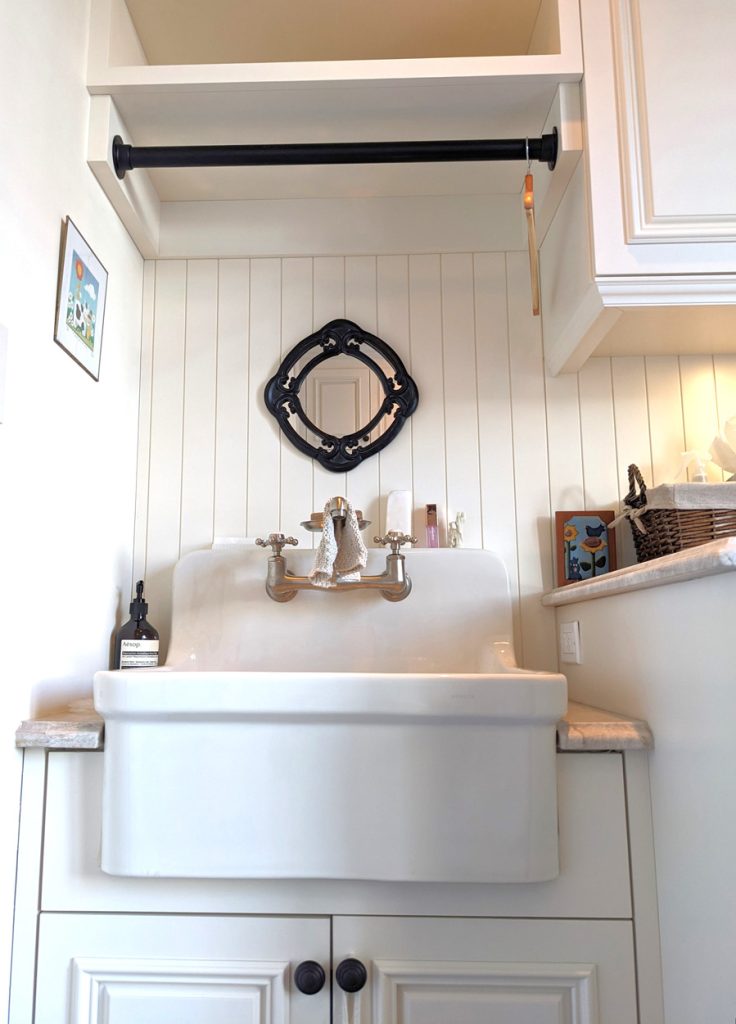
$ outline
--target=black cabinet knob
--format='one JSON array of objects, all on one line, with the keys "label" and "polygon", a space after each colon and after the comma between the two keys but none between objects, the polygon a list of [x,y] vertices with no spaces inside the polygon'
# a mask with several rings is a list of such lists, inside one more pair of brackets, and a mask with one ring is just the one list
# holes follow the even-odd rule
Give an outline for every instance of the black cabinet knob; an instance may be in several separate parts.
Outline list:
[{"label": "black cabinet knob", "polygon": [[299,991],[307,995],[314,995],[321,991],[324,985],[326,978],[325,971],[319,963],[311,960],[300,962],[296,968],[294,974],[295,983]]},{"label": "black cabinet knob", "polygon": [[338,986],[347,993],[354,993],[360,991],[365,985],[367,978],[367,971],[363,963],[357,959],[353,958],[347,958],[338,965],[335,971],[335,976]]}]

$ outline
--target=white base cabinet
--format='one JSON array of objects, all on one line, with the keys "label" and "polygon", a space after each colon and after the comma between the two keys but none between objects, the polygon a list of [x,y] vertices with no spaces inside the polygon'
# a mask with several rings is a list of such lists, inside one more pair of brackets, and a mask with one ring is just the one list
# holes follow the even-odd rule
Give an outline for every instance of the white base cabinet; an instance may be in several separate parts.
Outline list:
[{"label": "white base cabinet", "polygon": [[[314,959],[330,978],[330,921],[326,918],[199,917],[170,915],[44,914],[40,924],[35,1024],[330,1024],[330,981],[317,994],[303,994],[295,985],[294,968],[304,958]],[[631,923],[622,921],[520,921],[454,918],[392,918],[359,916],[334,918],[334,966],[351,957],[360,960],[367,972],[366,985],[352,994],[333,984],[333,1024],[613,1024],[637,1024],[636,989]]]},{"label": "white base cabinet", "polygon": [[[561,876],[551,881],[524,885],[147,879],[126,879],[103,874],[98,867],[101,753],[26,751],[9,1024],[627,1024],[663,1024],[656,905],[651,893],[653,871],[645,752],[558,754]],[[339,965],[350,958],[365,966],[365,982],[351,994],[338,985]],[[311,960],[325,972],[324,986],[308,995],[297,982],[298,967]]]},{"label": "white base cabinet", "polygon": [[631,926],[628,922],[346,917],[334,919],[334,962],[356,955],[365,964],[369,977],[364,989],[352,995],[336,991],[334,997],[334,1024],[348,1024],[359,1019],[360,1024],[622,1024],[637,1021],[636,989]]},{"label": "white base cabinet", "polygon": [[174,915],[44,914],[40,924],[35,1024],[297,1024],[325,1024],[329,1019],[329,984],[313,996],[303,994],[295,987],[292,966],[307,958],[318,962],[329,976],[330,948],[330,921],[326,918],[195,917]]}]

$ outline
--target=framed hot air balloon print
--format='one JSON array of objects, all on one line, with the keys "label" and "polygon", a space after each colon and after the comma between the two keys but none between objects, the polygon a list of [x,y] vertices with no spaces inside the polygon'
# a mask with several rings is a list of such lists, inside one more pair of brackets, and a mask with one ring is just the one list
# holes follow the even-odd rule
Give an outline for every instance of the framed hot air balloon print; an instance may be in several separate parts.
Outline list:
[{"label": "framed hot air balloon print", "polygon": [[103,326],[107,284],[107,271],[68,216],[62,230],[59,284],[58,288],[55,332],[54,337],[56,342],[97,381],[99,377]]}]

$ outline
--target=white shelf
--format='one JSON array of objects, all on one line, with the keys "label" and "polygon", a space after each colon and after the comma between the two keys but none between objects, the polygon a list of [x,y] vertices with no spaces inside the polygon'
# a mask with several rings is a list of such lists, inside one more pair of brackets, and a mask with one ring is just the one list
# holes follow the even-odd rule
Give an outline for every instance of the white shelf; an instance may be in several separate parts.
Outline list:
[{"label": "white shelf", "polygon": [[594,580],[582,581],[558,588],[543,596],[542,603],[548,606],[559,606],[644,589],[716,575],[736,570],[736,536],[714,541],[609,573]]},{"label": "white shelf", "polygon": [[[577,0],[558,0],[560,52],[507,56],[169,65],[148,65],[123,0],[93,0],[87,85],[92,97],[88,163],[145,256],[158,256],[162,203],[414,197],[504,197],[515,204],[519,199],[523,170],[517,162],[483,163],[176,169],[132,172],[120,183],[111,164],[111,143],[115,133],[134,146],[459,139],[536,137],[556,125],[561,130],[561,154],[552,195],[558,202],[581,151],[577,89],[560,101],[559,86],[578,82],[583,75]],[[537,198],[540,209],[552,174],[540,166]],[[571,107],[569,129],[560,123],[561,105]],[[542,210],[542,230],[553,214]]]}]

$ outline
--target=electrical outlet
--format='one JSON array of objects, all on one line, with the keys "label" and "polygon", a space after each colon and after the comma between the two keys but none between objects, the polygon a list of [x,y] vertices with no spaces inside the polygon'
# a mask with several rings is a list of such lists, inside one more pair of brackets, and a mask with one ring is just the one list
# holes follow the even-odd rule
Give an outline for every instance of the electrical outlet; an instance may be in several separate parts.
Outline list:
[{"label": "electrical outlet", "polygon": [[560,662],[570,664],[582,664],[580,631],[579,622],[574,620],[573,622],[563,622],[559,624],[559,640]]}]

